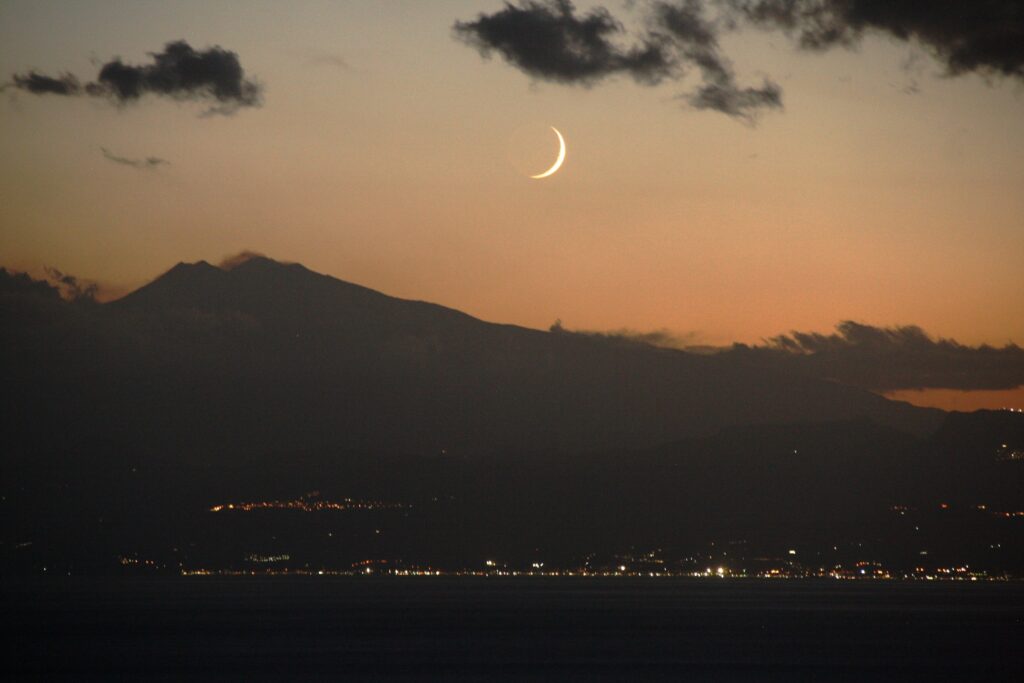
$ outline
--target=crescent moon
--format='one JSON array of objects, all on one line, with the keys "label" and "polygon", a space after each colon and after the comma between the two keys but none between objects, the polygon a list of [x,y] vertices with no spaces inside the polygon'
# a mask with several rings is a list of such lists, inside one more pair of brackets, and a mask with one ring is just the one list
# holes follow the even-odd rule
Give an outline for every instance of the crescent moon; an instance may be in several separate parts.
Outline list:
[{"label": "crescent moon", "polygon": [[566,153],[566,147],[564,139],[560,132],[556,128],[552,127],[551,128],[558,138],[560,147],[559,153],[553,165],[546,171],[540,174],[529,176],[533,179],[541,179],[549,177],[559,170],[564,161]]}]

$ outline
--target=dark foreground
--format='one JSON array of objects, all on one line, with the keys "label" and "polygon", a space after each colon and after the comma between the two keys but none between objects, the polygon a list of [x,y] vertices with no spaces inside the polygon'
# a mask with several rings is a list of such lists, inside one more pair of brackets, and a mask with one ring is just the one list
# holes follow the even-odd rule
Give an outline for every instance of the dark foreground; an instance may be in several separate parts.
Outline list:
[{"label": "dark foreground", "polygon": [[3,582],[10,653],[3,666],[17,678],[81,680],[118,679],[215,680],[473,679],[618,680],[648,678],[679,680],[1024,680],[1024,584],[651,579],[281,578],[199,578]]}]

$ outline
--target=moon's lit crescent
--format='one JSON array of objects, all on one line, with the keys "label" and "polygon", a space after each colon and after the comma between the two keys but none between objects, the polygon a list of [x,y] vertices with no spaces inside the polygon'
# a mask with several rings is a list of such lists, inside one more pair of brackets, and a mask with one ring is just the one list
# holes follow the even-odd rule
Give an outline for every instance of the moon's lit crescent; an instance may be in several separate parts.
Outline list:
[{"label": "moon's lit crescent", "polygon": [[559,153],[553,165],[546,171],[540,174],[529,176],[534,179],[541,179],[549,177],[559,170],[564,161],[566,153],[566,147],[564,139],[560,132],[556,128],[552,127],[551,128],[558,138],[560,147]]}]

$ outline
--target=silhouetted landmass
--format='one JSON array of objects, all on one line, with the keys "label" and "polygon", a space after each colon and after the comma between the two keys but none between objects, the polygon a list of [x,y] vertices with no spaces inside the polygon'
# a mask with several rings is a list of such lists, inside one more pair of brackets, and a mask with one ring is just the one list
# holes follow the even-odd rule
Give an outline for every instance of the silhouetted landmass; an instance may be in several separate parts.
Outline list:
[{"label": "silhouetted landmass", "polygon": [[[257,256],[226,270],[204,263],[180,264],[150,284],[113,303],[66,302],[47,284],[0,272],[0,335],[4,396],[3,556],[9,571],[37,571],[43,566],[107,572],[119,557],[147,557],[169,567],[244,567],[247,557],[286,555],[299,566],[345,567],[365,559],[455,567],[476,566],[486,557],[566,563],[643,548],[687,550],[731,543],[751,558],[795,546],[852,557],[871,552],[904,566],[927,557],[1021,570],[1021,519],[997,517],[993,512],[1023,510],[1024,460],[1009,456],[1024,448],[1023,416],[1007,412],[949,415],[890,401],[862,390],[717,356],[703,356],[618,340],[492,324],[434,304],[399,299]],[[307,512],[285,509],[210,512],[211,507],[229,502],[291,500],[315,490],[326,500],[350,498],[401,504],[366,510]]]},{"label": "silhouetted landmass", "polygon": [[97,436],[134,448],[225,454],[259,448],[331,447],[464,454],[650,446],[734,424],[830,420],[863,417],[921,435],[937,427],[940,413],[889,401],[866,391],[717,358],[483,322],[454,310],[427,303],[403,300],[257,256],[228,271],[204,263],[180,264],[155,281],[120,300],[89,310],[51,310],[49,318],[28,325],[11,325],[5,335],[6,355],[21,391],[12,408],[22,413],[19,429],[32,443]]}]

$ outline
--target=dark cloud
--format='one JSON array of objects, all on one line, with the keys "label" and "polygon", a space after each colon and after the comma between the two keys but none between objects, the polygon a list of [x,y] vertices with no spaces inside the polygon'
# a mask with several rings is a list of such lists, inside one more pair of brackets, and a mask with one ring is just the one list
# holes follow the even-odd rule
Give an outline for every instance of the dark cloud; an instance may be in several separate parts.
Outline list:
[{"label": "dark cloud", "polygon": [[704,84],[694,92],[685,94],[681,98],[696,109],[712,109],[753,124],[761,109],[781,107],[781,88],[767,80],[761,88],[738,87],[731,65],[720,52],[718,42],[719,25],[705,18],[702,3],[697,0],[659,1],[649,5],[648,29],[628,48],[619,46],[625,32],[621,23],[606,9],[599,7],[580,15],[569,0],[521,0],[518,4],[507,3],[503,9],[489,15],[481,14],[472,22],[456,22],[454,29],[457,36],[480,51],[485,57],[496,51],[509,63],[532,77],[560,83],[590,85],[611,76],[626,74],[645,86],[682,78],[688,67],[697,67]]},{"label": "dark cloud", "polygon": [[84,283],[74,276],[65,273],[53,267],[45,267],[46,274],[54,286],[59,290],[62,297],[73,302],[94,302],[98,291],[98,285],[94,283]]},{"label": "dark cloud", "polygon": [[43,75],[33,71],[22,75],[16,74],[12,76],[12,82],[5,87],[14,87],[35,94],[52,94],[70,96],[81,94],[82,89],[77,78],[71,74],[65,73],[56,78]]},{"label": "dark cloud", "polygon": [[261,87],[255,82],[246,78],[237,54],[216,46],[197,52],[185,40],[166,43],[163,53],[151,53],[153,60],[151,64],[136,66],[124,64],[119,58],[102,65],[96,82],[86,87],[92,95],[107,95],[121,102],[134,101],[147,94],[165,96],[180,100],[212,100],[217,103],[210,109],[212,113],[230,114],[242,107],[258,106],[261,101]]},{"label": "dark cloud", "polygon": [[177,100],[203,101],[211,103],[205,114],[229,115],[244,107],[255,107],[261,104],[262,88],[258,83],[246,77],[237,54],[216,46],[197,51],[183,40],[167,43],[161,53],[151,53],[151,64],[130,65],[117,58],[102,65],[96,79],[82,87],[73,75],[67,74],[54,78],[32,72],[22,75],[14,75],[12,86],[37,94],[86,95],[108,98],[121,104],[135,101],[146,95],[162,96]]},{"label": "dark cloud", "polygon": [[480,13],[475,21],[456,22],[453,28],[457,37],[476,48],[485,58],[496,52],[512,65],[535,78],[563,83],[589,85],[608,77],[623,74],[643,83],[656,83],[672,73],[675,65],[671,56],[657,40],[647,40],[630,47],[622,47],[615,42],[624,32],[622,25],[604,8],[596,8],[584,14],[578,14],[570,0],[520,0],[517,4],[507,3],[503,9],[489,15]]},{"label": "dark cloud", "polygon": [[[496,51],[510,64],[534,78],[561,83],[591,85],[610,76],[625,74],[646,85],[682,78],[689,67],[698,69],[703,83],[694,90],[680,96],[691,108],[715,110],[752,124],[763,110],[782,108],[782,89],[767,77],[759,87],[738,85],[732,66],[719,48],[721,33],[751,26],[768,30],[781,30],[795,37],[801,47],[812,52],[857,44],[866,33],[876,32],[923,46],[954,75],[970,72],[1024,79],[1024,0],[655,0],[634,6],[642,7],[645,29],[633,39],[633,47],[622,47],[624,27],[608,10],[599,7],[580,15],[569,0],[518,0],[491,14],[480,14],[475,21],[455,22],[455,34],[487,56]],[[921,89],[915,77],[901,90],[912,95]],[[706,9],[715,7],[716,17],[708,19]]]},{"label": "dark cloud", "polygon": [[757,112],[765,108],[782,108],[782,91],[778,85],[766,79],[761,88],[739,88],[731,81],[723,83],[708,83],[699,88],[695,93],[685,96],[688,103],[696,109],[712,109],[752,124],[756,121]]},{"label": "dark cloud", "polygon": [[1024,79],[1024,0],[718,0],[742,20],[757,26],[783,30],[795,36],[801,47],[810,50],[823,50],[836,46],[849,46],[858,43],[864,34],[871,32],[883,33],[904,41],[915,41],[928,49],[946,68],[951,75],[975,72]]},{"label": "dark cloud", "polygon": [[677,2],[660,1],[653,4],[653,19],[656,26],[668,32],[690,53],[715,53],[718,49],[718,29],[716,25],[705,18],[702,4],[697,0],[681,0]]},{"label": "dark cloud", "polygon": [[101,152],[105,158],[115,163],[128,166],[139,169],[155,169],[163,165],[168,165],[171,163],[164,159],[152,156],[138,159],[128,158],[115,155],[105,148],[101,147]]},{"label": "dark cloud", "polygon": [[881,392],[903,389],[941,388],[967,390],[989,390],[1010,389],[1024,385],[1024,349],[1012,344],[999,348],[984,345],[976,347],[963,345],[951,339],[934,339],[917,326],[883,328],[846,321],[837,326],[835,333],[829,334],[794,332],[769,339],[764,345],[751,347],[738,344],[722,354],[746,361],[824,378]]},{"label": "dark cloud", "polygon": [[653,30],[666,36],[683,61],[693,64],[699,69],[703,83],[695,92],[684,95],[683,99],[691,106],[699,110],[710,109],[753,124],[762,108],[782,108],[782,90],[778,85],[766,79],[760,88],[738,86],[731,64],[720,52],[718,40],[719,26],[705,17],[702,3],[697,0],[682,0],[678,2],[657,2],[653,4],[652,20]]}]

